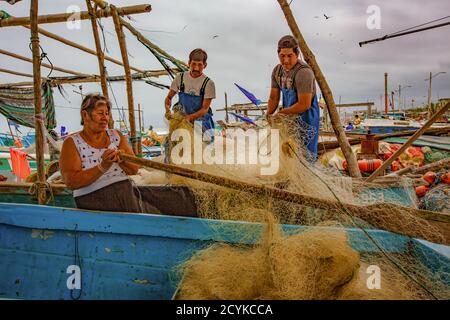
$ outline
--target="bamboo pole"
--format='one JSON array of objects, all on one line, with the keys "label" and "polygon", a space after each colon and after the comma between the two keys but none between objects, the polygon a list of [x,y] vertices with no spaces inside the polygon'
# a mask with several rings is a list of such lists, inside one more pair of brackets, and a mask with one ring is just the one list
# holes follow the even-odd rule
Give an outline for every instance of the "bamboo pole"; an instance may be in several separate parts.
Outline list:
[{"label": "bamboo pole", "polygon": [[[50,78],[52,85],[65,84],[72,84],[85,83],[100,82],[100,78],[97,76],[88,76],[84,77],[52,77]],[[157,70],[153,71],[146,71],[143,73],[135,73],[130,76],[135,80],[150,77],[158,77],[168,75],[168,72],[165,70]],[[19,82],[17,83],[12,83],[0,84],[0,88],[5,88],[21,86],[28,86],[33,85],[33,82]],[[107,77],[107,81],[111,82],[118,81],[125,81],[125,75],[120,76],[111,76]],[[170,69],[175,72],[179,72],[179,69]]]},{"label": "bamboo pole", "polygon": [[[85,52],[89,53],[93,55],[97,55],[96,51],[78,44],[67,39],[58,36],[41,28],[40,27],[39,32],[39,33],[53,39],[65,44],[81,50]],[[123,66],[122,62],[106,55],[104,55],[104,59],[118,65]],[[141,69],[139,69],[132,66],[130,66],[130,70],[131,69],[138,72],[145,72]]]},{"label": "bamboo pole", "polygon": [[[422,237],[426,240],[432,241],[437,243],[450,244],[450,238],[448,234],[443,233],[443,237],[438,234],[430,234],[424,235],[419,228],[424,228],[429,227],[428,222],[419,220],[417,222],[417,228],[411,229],[404,223],[404,219],[397,216],[390,225],[383,224],[383,219],[388,217],[381,217],[378,209],[371,206],[363,206],[337,202],[339,201],[327,200],[313,197],[284,190],[278,188],[254,184],[197,171],[173,165],[135,157],[130,155],[122,154],[121,158],[125,161],[188,178],[224,187],[281,200],[290,202],[305,206],[342,213],[344,207],[351,216],[358,217],[370,223],[374,226],[411,237]],[[427,211],[407,208],[414,211],[415,216],[422,219],[444,223],[446,228],[450,222],[450,216]],[[393,204],[388,204],[393,208],[406,208]],[[372,210],[377,210],[378,215],[371,214]]]},{"label": "bamboo pole", "polygon": [[[90,15],[91,24],[92,28],[98,61],[100,76],[102,92],[105,97],[108,98],[108,92],[106,76],[104,62],[105,56],[103,51],[101,47],[95,15],[94,10],[90,2],[90,0],[86,0],[86,4]],[[113,119],[111,117],[110,121]]]},{"label": "bamboo pole", "polygon": [[229,121],[228,106],[227,94],[225,91],[225,121],[228,125]]},{"label": "bamboo pole", "polygon": [[389,113],[388,112],[388,75],[387,71],[384,75],[384,78],[385,82],[384,80],[385,96],[385,114]]},{"label": "bamboo pole", "polygon": [[[31,0],[30,12],[31,28],[31,39],[33,62],[34,90],[34,105],[35,121],[36,143],[36,153],[37,179],[38,183],[43,184],[45,183],[44,159],[44,135],[41,124],[44,120],[44,117],[42,113],[41,79],[40,68],[40,52],[38,30],[38,0]],[[46,192],[45,188],[38,188],[38,204],[46,204]]]},{"label": "bamboo pole", "polygon": [[[10,182],[4,181],[6,182],[0,182],[0,191],[4,191],[2,189],[8,188],[13,189],[23,189],[28,190],[31,186],[32,188],[33,183],[27,182]],[[64,191],[68,187],[64,184],[58,184],[50,183],[51,187],[59,190],[60,191]]]},{"label": "bamboo pole", "polygon": [[366,179],[366,182],[371,182],[382,172],[394,161],[417,139],[441,116],[450,108],[450,101],[438,111],[417,131],[413,135],[388,159],[376,170]]},{"label": "bamboo pole", "polygon": [[10,125],[9,119],[7,118],[6,118],[9,129],[11,135],[13,140],[13,143],[14,145],[15,137],[13,133],[12,129]]},{"label": "bamboo pole", "polygon": [[429,164],[421,167],[415,168],[411,166],[397,171],[391,174],[387,175],[387,177],[398,176],[403,175],[408,173],[415,174],[420,174],[428,172],[428,171],[439,170],[442,168],[446,168],[450,167],[450,158],[446,158],[448,159],[443,159]]},{"label": "bamboo pole", "polygon": [[[51,69],[70,74],[84,77],[85,76],[93,76],[87,74],[81,73],[67,69],[60,68],[55,66],[52,67],[51,65],[45,63],[41,63],[41,66]],[[33,63],[33,60],[29,58],[13,53],[7,51],[0,48],[0,54],[6,55],[14,58]]]},{"label": "bamboo pole", "polygon": [[[97,56],[98,54],[97,52],[89,48],[85,47],[81,45],[52,33],[41,28],[38,29],[40,34],[55,40],[72,47],[88,53]],[[103,52],[102,52],[104,59],[109,61],[117,65],[123,66],[122,62],[118,60],[103,54]],[[143,70],[130,66],[130,70],[131,69],[138,72],[144,72]],[[25,28],[29,28],[29,26],[24,26]],[[96,29],[97,30],[97,26],[95,23]],[[95,14],[95,12],[92,13]],[[98,35],[98,31],[95,32],[97,32]]]},{"label": "bamboo pole", "polygon": [[138,105],[138,114],[139,132],[139,137],[140,137],[138,145],[138,154],[141,155],[142,155],[142,137],[141,139],[142,133],[141,115],[141,107],[139,102]]},{"label": "bamboo pole", "polygon": [[136,38],[155,50],[161,54],[171,59],[179,64],[184,66],[188,69],[188,65],[186,63],[175,58],[150,41],[130,24],[120,17],[120,23],[129,30],[132,34],[136,36]]},{"label": "bamboo pole", "polygon": [[[86,0],[86,3],[90,17],[93,35],[96,49],[96,53],[98,62],[100,77],[101,86],[103,95],[109,100],[108,89],[104,61],[105,56],[101,47],[96,20],[95,13],[93,8],[89,0]],[[114,128],[114,121],[112,115],[112,111],[110,114],[108,126],[110,129]]]},{"label": "bamboo pole", "polygon": [[286,20],[293,34],[298,41],[305,60],[312,69],[313,71],[322,93],[325,100],[335,134],[340,145],[342,151],[347,161],[350,175],[353,177],[361,177],[361,174],[359,170],[356,157],[349,143],[348,143],[344,129],[340,121],[339,115],[336,109],[334,99],[330,88],[313,54],[302,35],[293,15],[289,5],[286,0],[277,0],[286,18]]},{"label": "bamboo pole", "polygon": [[[87,11],[83,11],[75,15],[72,13],[64,13],[54,14],[39,16],[37,23],[39,24],[56,23],[65,22],[69,20],[86,20],[90,19],[89,13]],[[139,5],[117,8],[117,14],[121,16],[126,15],[145,13],[151,11],[151,7],[148,3],[143,5]],[[18,17],[12,18],[5,19],[0,19],[0,28],[2,27],[21,26],[30,25],[31,22],[29,17]],[[112,14],[110,10],[97,10],[96,15],[98,17],[108,17]]]},{"label": "bamboo pole", "polygon": [[107,9],[109,6],[110,5],[106,2],[102,0],[90,0],[93,2],[99,7],[102,9]]},{"label": "bamboo pole", "polygon": [[32,74],[24,73],[19,72],[6,69],[0,68],[0,72],[7,73],[20,76],[33,78],[33,75]]},{"label": "bamboo pole", "polygon": [[[161,54],[171,59],[177,63],[184,66],[188,69],[188,65],[185,62],[181,61],[170,55],[159,47],[150,41],[130,24],[126,21],[121,18],[120,19],[121,24],[129,30],[132,34],[136,36],[137,39],[143,42],[147,45]],[[102,0],[92,0],[98,6],[102,9],[106,9],[110,6],[109,5],[108,3]]]},{"label": "bamboo pole", "polygon": [[124,33],[123,34],[122,26],[120,22],[118,13],[116,7],[111,5],[110,7],[120,48],[121,53],[124,66],[125,78],[126,82],[128,105],[130,128],[130,136],[132,148],[134,153],[138,155],[138,147],[137,143],[135,117],[134,110],[134,106],[132,86],[132,80],[130,71],[127,51]]}]

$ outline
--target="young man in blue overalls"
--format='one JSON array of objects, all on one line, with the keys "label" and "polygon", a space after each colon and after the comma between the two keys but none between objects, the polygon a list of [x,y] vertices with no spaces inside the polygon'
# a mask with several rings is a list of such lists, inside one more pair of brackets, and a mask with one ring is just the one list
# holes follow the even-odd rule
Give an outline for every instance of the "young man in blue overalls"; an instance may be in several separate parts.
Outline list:
[{"label": "young man in blue overalls", "polygon": [[309,161],[314,162],[317,158],[320,117],[318,101],[316,94],[316,90],[314,73],[308,65],[299,59],[299,49],[297,41],[293,36],[288,35],[281,38],[278,43],[278,55],[280,63],[274,68],[272,73],[271,88],[268,104],[268,115],[274,114],[278,106],[280,97],[280,91],[282,94],[282,107],[279,113],[289,115],[297,115],[297,124],[301,128],[300,132],[308,132],[308,137],[298,137],[304,144],[309,153],[305,156]]},{"label": "young man in blue overalls", "polygon": [[202,129],[212,135],[209,139],[213,140],[214,122],[212,118],[213,114],[210,107],[212,99],[215,99],[215,83],[202,72],[207,67],[207,53],[201,49],[194,49],[189,56],[189,71],[177,74],[171,85],[170,90],[165,100],[165,106],[166,112],[170,111],[172,98],[178,93],[179,100],[178,103],[184,112],[186,120],[190,122],[198,121],[202,121]]}]

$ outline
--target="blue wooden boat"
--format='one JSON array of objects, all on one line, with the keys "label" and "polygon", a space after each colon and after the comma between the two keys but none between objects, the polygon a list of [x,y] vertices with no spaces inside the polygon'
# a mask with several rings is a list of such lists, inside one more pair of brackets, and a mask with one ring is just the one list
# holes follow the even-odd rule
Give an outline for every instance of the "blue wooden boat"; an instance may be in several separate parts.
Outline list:
[{"label": "blue wooden boat", "polygon": [[[15,138],[10,134],[0,133],[0,146],[6,147],[13,146],[14,146],[14,142]],[[35,141],[35,134],[34,132],[23,135],[19,137],[21,141],[24,148],[26,148],[33,144]]]},{"label": "blue wooden boat", "polygon": [[[179,274],[174,273],[174,268],[194,254],[196,250],[202,249],[215,242],[251,244],[258,240],[263,228],[262,224],[145,214],[129,214],[87,211],[23,204],[0,204],[0,299],[171,299],[175,294],[180,278]],[[370,230],[370,235],[380,243],[387,252],[413,254],[431,271],[439,271],[442,281],[450,286],[450,259],[424,243],[417,240],[380,230]],[[347,229],[352,247],[362,253],[378,250],[359,229]],[[81,289],[69,289],[67,281],[72,276],[70,266],[79,264],[81,276]],[[297,232],[308,227],[304,226],[282,225],[285,232]],[[236,235],[245,233],[245,238],[241,239]]]}]

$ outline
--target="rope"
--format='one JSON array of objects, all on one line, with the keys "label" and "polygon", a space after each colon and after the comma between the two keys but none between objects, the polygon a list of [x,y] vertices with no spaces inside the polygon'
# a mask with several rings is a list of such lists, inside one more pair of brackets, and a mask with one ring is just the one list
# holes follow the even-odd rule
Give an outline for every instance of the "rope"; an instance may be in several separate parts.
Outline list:
[{"label": "rope", "polygon": [[[104,32],[104,27],[101,22],[100,18],[96,17],[96,21],[101,30],[104,47],[103,45],[103,55],[105,52],[109,53],[109,51],[107,47],[106,40]],[[94,12],[98,11],[97,10],[97,5],[95,5],[95,9]],[[105,68],[106,70],[106,65]]]},{"label": "rope", "polygon": [[[78,266],[80,269],[80,277],[82,276],[81,267],[82,269],[81,263],[81,259],[79,254],[78,243],[78,234],[77,227],[78,229],[78,224],[76,224],[75,227],[74,231],[75,237],[74,235],[75,240],[74,251],[74,265]],[[79,300],[81,296],[82,292],[82,282],[80,278],[80,284],[79,295],[76,297],[73,296],[73,293],[74,289],[71,289],[70,291],[70,295],[72,300]]]},{"label": "rope", "polygon": [[136,191],[138,194],[138,201],[140,212],[141,213],[145,213],[143,204],[143,200],[142,195],[137,184],[136,184],[134,180],[129,177],[130,178],[128,178],[132,185],[132,189],[136,190]]},{"label": "rope", "polygon": [[38,199],[40,194],[45,192],[45,202],[46,206],[51,200],[54,205],[55,205],[55,200],[54,196],[53,191],[49,182],[43,182],[35,181],[30,187],[28,191],[29,194],[32,195],[36,196]]},{"label": "rope", "polygon": [[[38,43],[41,53],[40,52],[39,63],[41,64],[43,59],[46,58],[51,67],[50,70],[50,71],[47,76],[47,78],[49,78],[54,68],[53,64],[49,58],[47,53],[43,50],[42,46]],[[30,51],[32,51],[32,42],[36,41],[39,42],[39,37],[37,36],[35,37],[30,37],[30,41],[29,46]]]},{"label": "rope", "polygon": [[40,124],[43,123],[44,123],[45,119],[45,115],[42,113],[38,113],[40,114],[35,114],[34,116],[35,120],[37,120]]}]

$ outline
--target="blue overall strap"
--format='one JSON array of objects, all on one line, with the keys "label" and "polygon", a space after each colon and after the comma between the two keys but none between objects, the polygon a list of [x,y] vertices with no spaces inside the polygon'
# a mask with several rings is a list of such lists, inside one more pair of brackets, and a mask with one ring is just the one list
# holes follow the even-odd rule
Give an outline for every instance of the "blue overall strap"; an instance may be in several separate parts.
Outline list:
[{"label": "blue overall strap", "polygon": [[[309,153],[307,157],[309,161],[314,162],[317,158],[317,151],[320,122],[320,113],[318,105],[317,97],[315,94],[312,99],[310,108],[306,111],[302,113],[298,114],[298,123],[300,127],[311,131],[312,135],[309,139],[301,138],[306,148],[308,149]],[[283,108],[287,108],[293,105],[298,102],[298,98],[297,91],[295,85],[295,77],[298,71],[303,68],[307,68],[304,66],[300,66],[293,73],[292,88],[288,89],[286,88],[280,87],[283,95]]]},{"label": "blue overall strap", "polygon": [[[200,96],[202,96],[202,104],[203,106],[203,101],[206,88],[206,86],[210,79],[209,77],[206,77],[203,82],[200,90]],[[213,109],[209,108],[207,113],[208,113],[212,115],[212,110]]]},{"label": "blue overall strap", "polygon": [[[206,77],[204,80],[200,89],[200,96],[204,96],[205,90],[207,84],[210,79],[209,77]],[[180,86],[180,92],[185,92],[184,77],[184,72],[181,73]]]},{"label": "blue overall strap", "polygon": [[283,65],[279,64],[279,67],[277,72],[275,73],[277,74],[276,77],[276,82],[281,90],[282,87],[281,84],[282,73],[283,74],[282,66]]},{"label": "blue overall strap", "polygon": [[205,93],[205,90],[206,86],[210,79],[208,78],[210,77],[206,77],[203,82],[200,90],[200,96],[202,96],[203,97]]}]

